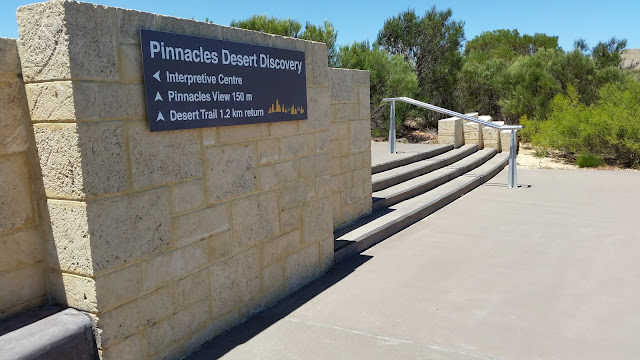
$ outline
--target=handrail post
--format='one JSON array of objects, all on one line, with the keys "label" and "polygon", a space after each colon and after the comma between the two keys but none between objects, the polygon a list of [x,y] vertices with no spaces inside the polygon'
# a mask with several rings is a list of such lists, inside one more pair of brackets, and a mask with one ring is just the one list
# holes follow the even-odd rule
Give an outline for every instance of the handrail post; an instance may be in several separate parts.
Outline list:
[{"label": "handrail post", "polygon": [[516,129],[511,129],[511,140],[509,158],[508,182],[508,188],[517,188],[517,167],[516,156],[517,142]]},{"label": "handrail post", "polygon": [[391,101],[390,119],[389,130],[389,154],[395,154],[396,152],[396,139],[395,118],[395,101]]}]

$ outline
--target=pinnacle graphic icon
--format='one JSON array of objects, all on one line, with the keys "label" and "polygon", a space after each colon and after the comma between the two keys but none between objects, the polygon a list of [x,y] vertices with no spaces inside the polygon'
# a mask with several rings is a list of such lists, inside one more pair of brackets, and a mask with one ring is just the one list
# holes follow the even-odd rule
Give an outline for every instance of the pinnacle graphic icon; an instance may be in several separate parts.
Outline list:
[{"label": "pinnacle graphic icon", "polygon": [[159,92],[159,90],[156,94],[155,99],[155,101],[163,101],[163,99]]},{"label": "pinnacle graphic icon", "polygon": [[161,112],[159,112],[157,117],[157,121],[165,121],[165,119]]}]

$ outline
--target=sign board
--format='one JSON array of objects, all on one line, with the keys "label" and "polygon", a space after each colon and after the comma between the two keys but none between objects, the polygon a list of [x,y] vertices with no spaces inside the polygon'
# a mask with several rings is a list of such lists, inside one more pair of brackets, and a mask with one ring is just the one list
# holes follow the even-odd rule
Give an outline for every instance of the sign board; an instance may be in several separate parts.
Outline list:
[{"label": "sign board", "polygon": [[307,119],[306,77],[304,52],[282,49],[141,29],[141,40],[144,79],[149,127],[151,131],[160,131]]}]

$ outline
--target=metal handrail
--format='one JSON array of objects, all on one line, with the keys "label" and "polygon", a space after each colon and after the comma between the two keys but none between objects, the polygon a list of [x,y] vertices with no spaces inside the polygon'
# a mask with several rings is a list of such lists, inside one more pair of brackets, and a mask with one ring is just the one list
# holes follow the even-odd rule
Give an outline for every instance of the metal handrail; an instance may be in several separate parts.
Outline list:
[{"label": "metal handrail", "polygon": [[507,188],[517,188],[517,173],[516,150],[516,140],[517,142],[516,132],[522,129],[523,125],[500,125],[482,120],[460,113],[406,97],[398,97],[394,98],[384,98],[382,101],[391,103],[391,111],[389,133],[390,154],[396,154],[395,111],[395,102],[397,101],[406,103],[437,112],[480,124],[489,127],[500,130],[511,130],[511,139],[509,159],[509,167]]}]

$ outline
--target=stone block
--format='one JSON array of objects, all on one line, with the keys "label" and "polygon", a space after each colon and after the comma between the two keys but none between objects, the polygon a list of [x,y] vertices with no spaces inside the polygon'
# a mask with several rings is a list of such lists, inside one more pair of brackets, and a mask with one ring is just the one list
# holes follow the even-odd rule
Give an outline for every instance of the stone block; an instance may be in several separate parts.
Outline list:
[{"label": "stone block", "polygon": [[363,185],[359,184],[358,184],[353,187],[345,190],[343,194],[342,204],[352,204],[364,198],[364,189]]},{"label": "stone block", "polygon": [[335,120],[339,122],[343,121],[358,120],[360,119],[360,105],[357,103],[340,103],[335,105],[332,110],[335,111],[335,115],[332,115]]},{"label": "stone block", "polygon": [[278,205],[276,192],[266,192],[235,200],[231,203],[231,212],[233,235],[234,239],[233,244],[233,253],[276,235],[279,231]]},{"label": "stone block", "polygon": [[205,128],[201,129],[202,135],[203,146],[211,146],[216,145],[220,143],[218,127],[214,127],[216,128]]},{"label": "stone block", "polygon": [[311,64],[313,68],[313,83],[306,85],[324,86],[329,86],[328,63],[328,53],[326,45],[327,44],[321,43],[306,42],[307,48],[306,52],[311,54]]},{"label": "stone block", "polygon": [[141,333],[138,333],[106,349],[102,349],[102,360],[138,360],[144,358],[144,352],[143,354],[144,345]]},{"label": "stone block", "polygon": [[177,282],[177,304],[178,308],[182,308],[197,301],[207,297],[210,291],[209,286],[209,270],[205,269],[188,276],[182,279]]},{"label": "stone block", "polygon": [[99,80],[109,80],[118,79],[118,52],[116,39],[117,35],[117,20],[116,9],[87,3],[69,2],[64,2],[65,11],[63,23],[65,36],[60,37],[60,45],[68,47],[68,51],[72,78]]},{"label": "stone block", "polygon": [[353,171],[353,183],[356,184],[363,184],[367,182],[371,182],[372,180],[371,172],[370,167],[363,167]]},{"label": "stone block", "polygon": [[262,246],[262,260],[263,266],[269,265],[283,258],[284,255],[292,252],[298,248],[301,241],[301,234],[299,230],[295,230],[265,242]]},{"label": "stone block", "polygon": [[65,79],[71,79],[71,70],[68,43],[69,39],[65,27],[65,2],[55,1],[22,6],[17,9],[17,18],[20,41],[20,48],[23,76],[26,82]]},{"label": "stone block", "polygon": [[280,158],[283,160],[291,158],[303,156],[310,155],[315,153],[315,139],[313,134],[301,134],[287,137],[280,142]]},{"label": "stone block", "polygon": [[202,176],[202,159],[197,130],[165,131],[150,133],[146,124],[140,121],[129,124],[129,146],[131,154],[131,169],[134,189],[139,189],[166,184]]},{"label": "stone block", "polygon": [[[510,152],[511,140],[511,130],[502,130],[500,133],[500,139],[501,147],[502,151],[506,152]],[[516,132],[516,155],[519,151],[519,132]]]},{"label": "stone block", "polygon": [[485,126],[483,129],[483,136],[484,148],[495,148],[498,153],[502,151],[500,135],[500,130],[493,128]]},{"label": "stone block", "polygon": [[370,120],[371,116],[370,115],[370,89],[367,85],[366,87],[359,87],[359,96],[360,116],[359,118],[363,120]]},{"label": "stone block", "polygon": [[476,123],[472,122],[468,122],[463,125],[464,140],[466,145],[473,144],[478,145],[478,149],[483,149],[484,145],[483,134],[483,125]]},{"label": "stone block", "polygon": [[286,257],[285,262],[285,275],[287,292],[291,293],[295,291],[311,281],[320,275],[319,260],[319,255],[318,244],[313,244]]},{"label": "stone block", "polygon": [[55,82],[28,84],[24,85],[31,119],[34,121],[45,121],[76,120],[76,112],[73,94],[72,82],[68,81],[57,81]]},{"label": "stone block", "polygon": [[120,122],[106,122],[102,123],[55,124],[42,124],[34,126],[35,139],[38,150],[42,172],[44,188],[47,196],[57,198],[83,199],[123,191],[128,188],[128,173],[125,149],[125,128]]},{"label": "stone block", "polygon": [[263,123],[264,124],[235,125],[237,126],[224,126],[219,128],[220,139],[221,143],[225,143],[240,142],[252,140],[269,136],[269,129],[268,124]]},{"label": "stone block", "polygon": [[246,194],[255,191],[257,183],[256,164],[256,152],[254,144],[236,144],[209,148],[206,149],[205,170],[205,175],[209,202],[214,202]]},{"label": "stone block", "polygon": [[331,140],[336,140],[340,139],[347,138],[350,136],[349,131],[349,122],[335,122],[331,124],[330,132],[330,136]]},{"label": "stone block", "polygon": [[165,248],[169,243],[169,215],[168,194],[166,188],[140,193],[125,195],[89,203],[49,200],[48,205],[55,248],[61,270],[83,275],[94,275],[128,263],[139,258],[150,256]]},{"label": "stone block", "polygon": [[329,145],[331,138],[330,133],[328,132],[323,132],[315,134],[316,152],[319,153],[327,152],[329,149]]},{"label": "stone block", "polygon": [[339,223],[340,224],[346,224],[354,220],[355,219],[354,212],[354,208],[352,204],[348,204],[350,205],[343,205],[341,208],[341,217]]},{"label": "stone block", "polygon": [[332,208],[331,197],[325,197],[308,202],[305,206],[302,207],[302,213],[303,243],[307,244],[309,243],[316,242],[332,234],[333,230]]},{"label": "stone block", "polygon": [[80,310],[94,313],[98,312],[98,299],[96,291],[96,285],[94,279],[65,273],[50,273],[48,277],[49,292],[53,299],[55,301]]},{"label": "stone block", "polygon": [[329,173],[330,153],[324,153],[313,156],[307,157],[300,160],[302,165],[301,172],[301,178],[314,178],[326,175],[330,174]]},{"label": "stone block", "polygon": [[[144,86],[140,84],[110,83],[100,82],[79,82],[75,81],[72,86],[76,120],[135,119],[146,119],[146,102],[144,92]],[[32,120],[36,120],[32,116]]]},{"label": "stone block", "polygon": [[12,234],[0,235],[0,261],[0,271],[4,271],[37,263],[43,261],[42,236],[40,230],[24,230]]},{"label": "stone block", "polygon": [[98,308],[100,312],[105,312],[131,300],[141,296],[143,284],[142,277],[142,264],[138,263],[117,270],[113,272],[100,276],[95,279]]},{"label": "stone block", "polygon": [[210,262],[213,262],[231,255],[233,242],[232,232],[229,230],[224,232],[217,234],[209,238],[210,246]]},{"label": "stone block", "polygon": [[[26,151],[29,144],[28,129],[31,125],[29,120],[29,116],[26,105],[26,100],[21,82],[17,79],[6,80],[0,80],[0,109],[3,109],[0,113],[0,154],[12,153]],[[0,61],[2,60],[3,42],[4,39],[0,38]],[[0,63],[0,70],[3,64]]]},{"label": "stone block", "polygon": [[118,25],[118,38],[121,44],[140,44],[140,28],[149,29],[154,29],[157,27],[158,15],[127,9],[118,8],[116,9]]},{"label": "stone block", "polygon": [[157,16],[156,26],[155,30],[169,32],[213,38],[218,39],[222,39],[221,30],[222,26],[217,25],[191,19],[180,18],[168,16]]},{"label": "stone block", "polygon": [[312,178],[309,180],[295,183],[284,186],[279,189],[279,204],[281,209],[284,210],[300,206],[305,201],[312,199],[315,195],[315,183]]},{"label": "stone block", "polygon": [[329,80],[329,85],[331,96],[331,102],[353,102],[354,100],[353,71],[346,69],[340,69],[332,68],[328,70]]},{"label": "stone block", "polygon": [[333,175],[331,178],[334,188],[335,191],[342,191],[350,188],[354,185],[353,180],[353,174],[350,172],[346,172],[348,173],[344,173],[337,175]]},{"label": "stone block", "polygon": [[261,278],[262,287],[263,291],[268,293],[273,291],[273,289],[278,289],[281,293],[284,292],[284,260],[279,260],[263,268]]},{"label": "stone block", "polygon": [[273,39],[273,35],[262,32],[248,30],[232,27],[221,26],[222,37],[224,40],[249,44],[265,46],[272,46]]},{"label": "stone block", "polygon": [[353,121],[349,122],[350,146],[350,152],[355,153],[370,150],[371,142],[371,137],[370,120],[360,120],[358,121]]},{"label": "stone block", "polygon": [[203,329],[196,332],[193,336],[184,342],[184,353],[190,353],[196,350],[201,345],[234,326],[240,322],[237,311],[232,311],[216,319]]},{"label": "stone block", "polygon": [[254,247],[248,250],[216,262],[210,268],[210,283],[212,307],[212,317],[217,318],[223,315],[232,309],[258,295],[260,290],[259,247]]},{"label": "stone block", "polygon": [[293,182],[298,180],[299,176],[300,160],[294,160],[290,161],[261,166],[258,169],[258,176],[259,188],[262,190],[267,190]]},{"label": "stone block", "polygon": [[0,272],[0,299],[0,309],[5,310],[22,304],[46,295],[47,287],[43,264],[32,266],[28,266],[15,270],[4,272]]},{"label": "stone block", "polygon": [[335,254],[334,245],[334,238],[333,233],[320,241],[319,245],[320,253],[320,272],[323,273],[327,272],[334,264],[334,252]]},{"label": "stone block", "polygon": [[179,340],[189,336],[205,326],[210,321],[210,309],[208,299],[204,299],[173,315],[168,319],[153,325],[149,328],[145,330],[147,355],[153,355],[160,352]]},{"label": "stone block", "polygon": [[280,143],[280,139],[265,139],[257,142],[257,149],[258,163],[261,164],[267,163],[279,160]]},{"label": "stone block", "polygon": [[351,70],[352,72],[354,86],[360,86],[368,89],[370,86],[370,72],[366,70]]},{"label": "stone block", "polygon": [[334,229],[338,227],[341,223],[342,219],[342,214],[341,209],[342,211],[341,201],[342,193],[339,191],[332,194],[333,219]]},{"label": "stone block", "polygon": [[372,207],[372,203],[371,196],[366,196],[366,192],[365,195],[362,200],[356,201],[353,205],[353,215],[354,219],[357,219],[370,213],[371,213]]},{"label": "stone block", "polygon": [[200,210],[181,216],[173,218],[171,222],[173,231],[173,245],[178,247],[193,243],[230,229],[230,223],[228,214],[229,208],[228,204],[224,203]]},{"label": "stone block", "polygon": [[294,135],[298,133],[298,125],[299,121],[283,121],[269,124],[270,128],[270,137],[280,137]]},{"label": "stone block", "polygon": [[35,222],[32,202],[31,189],[27,167],[27,158],[24,153],[4,157],[0,157],[0,232],[12,229]]},{"label": "stone block", "polygon": [[97,324],[98,331],[100,335],[100,340],[102,348],[108,348],[115,342],[133,335],[141,329],[175,313],[176,307],[174,298],[175,294],[175,287],[168,286],[143,296],[103,314],[99,318]]},{"label": "stone block", "polygon": [[462,119],[458,118],[447,118],[449,119],[438,120],[438,144],[453,144],[457,148],[463,145],[464,143],[462,124]]},{"label": "stone block", "polygon": [[315,87],[311,88],[307,88],[307,98],[308,116],[307,120],[299,121],[299,132],[306,132],[324,129],[328,129],[331,121],[330,114],[330,109],[329,105],[330,93],[329,89],[325,87]]},{"label": "stone block", "polygon": [[140,45],[119,45],[120,56],[119,67],[120,79],[124,81],[136,81],[140,82],[143,81],[142,55]]},{"label": "stone block", "polygon": [[203,240],[196,243],[171,251],[161,254],[145,261],[142,266],[143,280],[143,291],[149,291],[161,287],[162,285],[186,276],[203,267],[209,263],[209,241]]},{"label": "stone block", "polygon": [[18,52],[17,39],[0,38],[0,74],[8,74],[15,75],[21,73],[21,67]]},{"label": "stone block", "polygon": [[198,180],[191,181],[174,185],[171,187],[172,213],[181,213],[197,209],[203,207],[205,204],[205,198],[204,185],[202,180],[198,179]]},{"label": "stone block", "polygon": [[300,225],[300,209],[296,207],[287,210],[283,210],[280,215],[280,232],[284,233],[296,228]]},{"label": "stone block", "polygon": [[333,183],[331,180],[331,175],[324,175],[315,179],[316,183],[315,182],[316,188],[316,196],[321,197],[332,194],[335,190],[334,191]]}]

